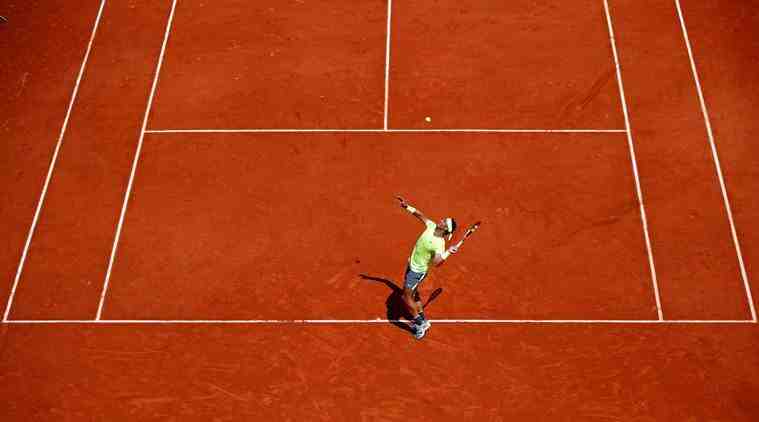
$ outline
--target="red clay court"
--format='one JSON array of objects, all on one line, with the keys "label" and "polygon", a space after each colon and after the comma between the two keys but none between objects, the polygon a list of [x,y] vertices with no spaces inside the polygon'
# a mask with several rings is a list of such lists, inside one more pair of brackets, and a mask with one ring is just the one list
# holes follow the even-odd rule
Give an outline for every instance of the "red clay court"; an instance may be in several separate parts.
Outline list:
[{"label": "red clay court", "polygon": [[[179,420],[692,421],[756,421],[759,417],[759,334],[754,293],[759,258],[758,143],[759,2],[719,0],[471,0],[325,0],[8,0],[0,4],[3,85],[0,225],[2,240],[0,297],[5,300],[0,343],[0,420]],[[434,218],[453,214],[463,228],[480,219],[484,226],[421,286],[423,299],[442,287],[427,309],[433,329],[419,342],[397,324],[398,292],[408,254],[422,227],[396,205],[397,193]]]}]

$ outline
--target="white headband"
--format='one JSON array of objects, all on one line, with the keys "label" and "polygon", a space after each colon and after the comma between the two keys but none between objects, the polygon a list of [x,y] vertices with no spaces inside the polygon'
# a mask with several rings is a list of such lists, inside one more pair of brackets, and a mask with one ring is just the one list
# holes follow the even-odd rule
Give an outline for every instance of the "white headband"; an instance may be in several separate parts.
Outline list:
[{"label": "white headband", "polygon": [[445,218],[444,222],[445,222],[447,232],[448,234],[446,239],[451,240],[453,232],[453,219],[451,218]]}]

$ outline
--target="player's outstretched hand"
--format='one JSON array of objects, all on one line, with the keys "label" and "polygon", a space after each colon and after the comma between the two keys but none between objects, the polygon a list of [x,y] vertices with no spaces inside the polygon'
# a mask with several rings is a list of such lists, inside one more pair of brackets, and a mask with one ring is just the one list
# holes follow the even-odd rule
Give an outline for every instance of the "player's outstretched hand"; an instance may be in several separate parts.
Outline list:
[{"label": "player's outstretched hand", "polygon": [[460,246],[460,243],[458,244],[453,245],[448,248],[448,252],[451,254],[453,254],[457,253]]}]

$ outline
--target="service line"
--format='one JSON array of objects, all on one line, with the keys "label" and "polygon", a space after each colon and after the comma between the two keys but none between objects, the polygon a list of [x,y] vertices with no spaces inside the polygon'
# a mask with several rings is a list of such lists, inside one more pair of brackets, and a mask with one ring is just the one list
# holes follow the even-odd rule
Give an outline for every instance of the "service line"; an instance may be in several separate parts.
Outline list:
[{"label": "service line", "polygon": [[384,130],[388,130],[389,110],[389,90],[390,68],[391,35],[392,9],[392,0],[388,0],[387,17],[386,40],[386,58],[385,62],[384,99]]}]

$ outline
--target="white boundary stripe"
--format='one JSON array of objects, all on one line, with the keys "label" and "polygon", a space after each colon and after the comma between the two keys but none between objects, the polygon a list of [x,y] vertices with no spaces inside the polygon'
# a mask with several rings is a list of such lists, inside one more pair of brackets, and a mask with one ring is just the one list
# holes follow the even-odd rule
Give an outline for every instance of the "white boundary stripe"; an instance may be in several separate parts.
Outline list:
[{"label": "white boundary stripe", "polygon": [[751,314],[752,320],[757,322],[757,316],[749,282],[735,225],[718,154],[716,147],[711,124],[696,65],[681,7],[679,0],[675,0],[676,5],[685,43],[687,48],[691,67],[697,91],[715,166],[721,189],[724,205],[729,222],[732,238],[736,252],[742,278]]},{"label": "white boundary stripe", "polygon": [[384,91],[385,89],[384,104],[384,129],[387,130],[389,117],[388,111],[389,101],[389,83],[390,61],[391,35],[392,4],[392,0],[388,0],[387,18],[386,39],[386,51],[385,72]]},{"label": "white boundary stripe", "polygon": [[276,129],[272,128],[270,129],[162,129],[146,130],[145,133],[152,134],[175,134],[182,133],[186,134],[201,133],[205,134],[210,133],[626,133],[627,129],[488,129],[482,128],[442,129]]},{"label": "white boundary stripe", "polygon": [[[339,324],[345,325],[372,324],[385,324],[393,322],[407,322],[403,320],[371,319],[337,319],[333,320],[317,319],[268,320],[144,320],[15,320],[3,321],[3,323],[12,324],[92,324],[100,325],[117,324],[191,324],[204,325],[208,324],[229,325],[241,324],[301,325],[311,324],[316,325]],[[547,320],[511,319],[432,319],[431,322],[438,324],[605,324],[651,324],[655,325],[662,324],[754,324],[754,320],[570,320]]]},{"label": "white boundary stripe", "polygon": [[108,289],[112,270],[127,208],[142,147],[146,128],[154,97],[165,52],[174,16],[177,0],[173,0],[158,61],[156,67],[155,74],[144,116],[141,130],[135,155],[132,166],[116,231],[109,260],[96,317],[96,320],[100,320],[102,313],[105,299]]},{"label": "white boundary stripe", "polygon": [[615,64],[620,95],[625,121],[626,130],[636,188],[636,191],[639,203],[641,219],[648,256],[650,270],[659,320],[663,320],[663,316],[656,272],[650,239],[645,208],[643,198],[636,157],[630,124],[624,89],[612,21],[608,3],[608,0],[604,0],[604,4],[611,45]]},{"label": "white boundary stripe", "polygon": [[57,159],[74,105],[78,94],[79,87],[85,71],[88,60],[106,2],[106,0],[102,0],[100,6],[87,47],[76,81],[68,106],[49,167],[43,187],[26,240],[5,310],[3,320],[7,322],[23,268],[41,211],[57,160]]}]

